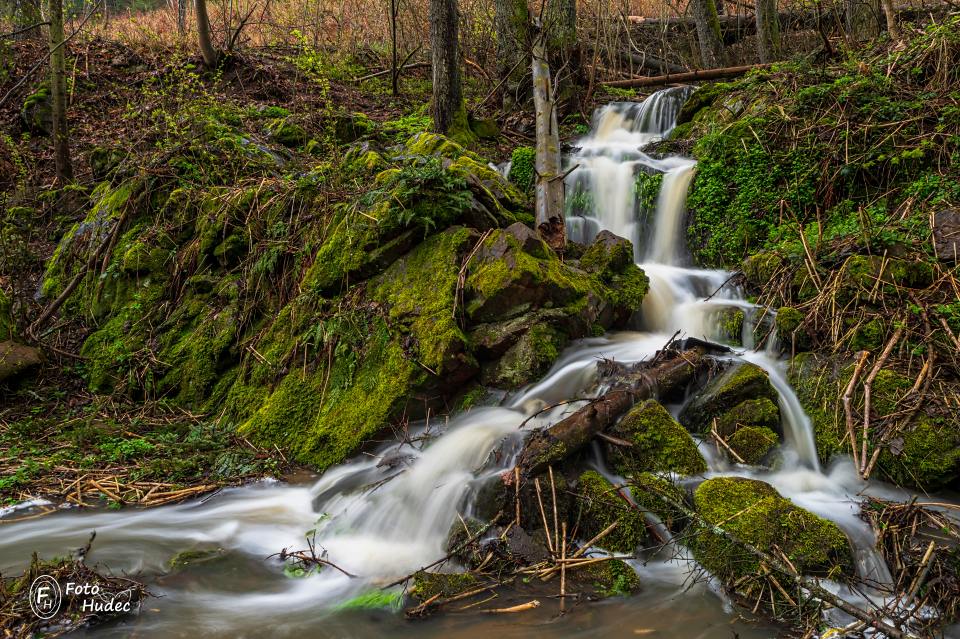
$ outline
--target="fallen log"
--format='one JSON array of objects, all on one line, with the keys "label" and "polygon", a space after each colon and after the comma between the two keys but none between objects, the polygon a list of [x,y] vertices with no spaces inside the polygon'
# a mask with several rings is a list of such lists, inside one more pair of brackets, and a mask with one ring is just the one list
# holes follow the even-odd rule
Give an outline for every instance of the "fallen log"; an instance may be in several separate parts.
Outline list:
[{"label": "fallen log", "polygon": [[648,368],[635,371],[630,378],[551,427],[532,435],[527,441],[519,459],[518,466],[522,475],[527,478],[535,476],[546,470],[549,465],[560,461],[573,452],[588,444],[596,435],[612,425],[638,401],[665,394],[687,384],[698,370],[707,363],[707,348],[699,344],[673,355]]},{"label": "fallen log", "polygon": [[636,78],[625,80],[618,80],[603,82],[604,86],[620,88],[632,88],[658,86],[669,84],[676,84],[697,81],[713,80],[741,75],[755,69],[769,68],[770,64],[757,64],[753,65],[726,67],[649,77]]}]

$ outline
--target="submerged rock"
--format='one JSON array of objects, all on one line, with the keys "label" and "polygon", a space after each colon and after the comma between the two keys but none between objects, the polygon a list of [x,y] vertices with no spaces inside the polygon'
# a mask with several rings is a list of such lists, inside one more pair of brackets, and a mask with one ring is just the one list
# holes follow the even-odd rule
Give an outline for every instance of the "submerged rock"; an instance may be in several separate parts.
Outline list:
[{"label": "submerged rock", "polygon": [[615,552],[633,553],[641,545],[647,536],[645,520],[642,512],[632,506],[618,494],[616,488],[599,473],[595,471],[587,471],[580,475],[576,489],[580,497],[580,510],[578,519],[580,534],[584,539],[590,539],[602,531],[615,521],[619,522],[616,528],[599,541],[596,545]]},{"label": "submerged rock", "polygon": [[618,474],[636,476],[645,472],[675,472],[686,475],[696,475],[706,472],[707,465],[690,433],[682,427],[658,401],[648,399],[632,408],[612,430],[612,434],[634,444],[629,448],[613,444],[608,447],[610,462]]},{"label": "submerged rock", "polygon": [[[781,551],[801,574],[838,578],[853,571],[852,553],[848,539],[836,525],[794,505],[766,483],[752,479],[725,477],[711,479],[700,485],[693,495],[697,513],[711,526],[718,526],[739,541],[747,543],[766,553]],[[700,527],[693,540],[692,547],[696,560],[724,582],[731,582],[744,575],[756,574],[760,569],[759,559],[755,555],[709,527]]]},{"label": "submerged rock", "polygon": [[577,590],[584,592],[589,599],[599,599],[617,596],[629,596],[639,591],[641,587],[641,582],[635,570],[623,560],[613,559],[580,567],[568,568],[566,578],[576,585]]},{"label": "submerged rock", "polygon": [[765,398],[773,402],[777,401],[778,396],[765,371],[754,364],[746,362],[737,362],[715,377],[684,406],[679,417],[680,422],[695,432],[710,432],[713,420],[744,401]]}]

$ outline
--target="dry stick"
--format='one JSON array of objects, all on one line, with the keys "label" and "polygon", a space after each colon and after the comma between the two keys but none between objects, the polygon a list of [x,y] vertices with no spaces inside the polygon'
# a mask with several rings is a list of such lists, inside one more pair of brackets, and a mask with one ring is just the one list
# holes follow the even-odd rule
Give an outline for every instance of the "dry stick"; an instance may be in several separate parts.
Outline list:
[{"label": "dry stick", "polygon": [[[602,531],[580,547],[568,560],[575,560],[580,558],[591,547],[608,534],[619,524],[619,519],[612,523]],[[542,581],[549,581],[556,573],[560,569],[556,566],[552,566],[541,574]],[[604,561],[610,557],[603,557]]]},{"label": "dry stick", "polygon": [[872,384],[875,378],[888,358],[894,347],[901,337],[904,331],[903,326],[897,328],[891,337],[864,383],[864,421],[860,471],[861,476],[866,472],[867,454],[870,423],[870,408]]},{"label": "dry stick", "polygon": [[540,511],[545,530],[548,549],[551,555],[555,554],[552,542],[552,537],[542,501],[540,484],[539,482],[539,478],[535,478],[535,487]]},{"label": "dry stick", "polygon": [[850,441],[851,449],[855,468],[860,468],[859,457],[856,444],[856,438],[852,410],[852,400],[854,389],[869,356],[869,351],[862,351],[851,378],[842,397],[842,400],[845,413],[847,430],[847,435]]},{"label": "dry stick", "polygon": [[720,435],[717,429],[717,419],[714,417],[711,433],[717,443],[723,446],[735,459],[738,463],[742,464],[746,463],[740,455],[736,453]]},{"label": "dry stick", "polygon": [[565,521],[562,524],[561,554],[560,558],[562,563],[561,562],[560,595],[560,609],[562,615],[565,611],[565,606],[566,570],[566,543],[567,525]]},{"label": "dry stick", "polygon": [[519,493],[520,478],[519,475],[519,467],[515,467],[514,477],[515,495],[515,520],[518,527],[521,525],[521,515]]},{"label": "dry stick", "polygon": [[[551,465],[548,470],[551,486],[552,502],[553,512],[554,532],[555,536],[559,534],[558,516],[555,485],[553,472]],[[555,538],[554,549],[559,548],[559,539]]]},{"label": "dry stick", "polygon": [[930,569],[932,558],[936,548],[935,542],[931,541],[921,561],[921,569],[911,584],[907,592],[907,597],[904,605],[909,605],[916,595],[927,575]]},{"label": "dry stick", "polygon": [[532,600],[530,602],[506,608],[490,609],[485,612],[491,613],[512,613],[521,612],[534,609],[540,606],[539,600]]},{"label": "dry stick", "polygon": [[960,340],[953,333],[950,327],[945,318],[941,317],[940,316],[939,320],[941,324],[944,328],[947,334],[955,344],[958,350],[960,350]]}]

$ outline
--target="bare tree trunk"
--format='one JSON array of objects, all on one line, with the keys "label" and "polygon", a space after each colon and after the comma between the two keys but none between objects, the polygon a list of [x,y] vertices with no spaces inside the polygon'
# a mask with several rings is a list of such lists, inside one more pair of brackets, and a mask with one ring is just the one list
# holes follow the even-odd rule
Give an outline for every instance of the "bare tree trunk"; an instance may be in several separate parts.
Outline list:
[{"label": "bare tree trunk", "polygon": [[432,110],[434,130],[443,134],[469,131],[463,99],[459,63],[458,30],[458,13],[456,0],[430,0],[430,42],[432,54],[432,73],[433,89]]},{"label": "bare tree trunk", "polygon": [[509,110],[517,104],[521,104],[529,100],[529,90],[522,90],[523,79],[526,74],[526,58],[528,54],[530,42],[530,18],[527,0],[495,0],[495,29],[497,61],[497,76],[500,83],[501,100],[504,108]]},{"label": "bare tree trunk", "polygon": [[845,0],[845,18],[846,38],[849,43],[856,43],[869,39],[879,34],[877,0]]},{"label": "bare tree trunk", "polygon": [[723,67],[725,59],[722,37],[715,0],[691,0],[690,6],[694,17],[701,54],[701,62],[705,68]]},{"label": "bare tree trunk", "polygon": [[769,63],[777,60],[780,54],[780,33],[779,16],[777,8],[777,0],[756,0],[756,23],[759,55],[761,63]]},{"label": "bare tree trunk", "polygon": [[891,40],[896,41],[900,40],[901,36],[897,20],[897,15],[895,11],[891,0],[881,0],[882,8],[885,16],[887,28],[890,35]]},{"label": "bare tree trunk", "polygon": [[65,55],[62,0],[49,0],[50,85],[52,114],[52,132],[57,181],[62,185],[73,180],[73,171],[70,157],[66,101]]},{"label": "bare tree trunk", "polygon": [[212,41],[211,29],[207,9],[206,0],[196,0],[196,8],[199,46],[205,66],[212,69],[216,67],[219,59],[219,53],[214,47]]},{"label": "bare tree trunk", "polygon": [[179,35],[183,36],[186,32],[186,24],[187,4],[188,0],[177,0],[177,26]]},{"label": "bare tree trunk", "polygon": [[565,189],[561,166],[561,159],[557,116],[550,70],[545,51],[544,34],[540,32],[533,43],[532,62],[533,91],[536,119],[536,151],[535,166],[537,174],[536,191],[536,226],[542,238],[555,250],[562,250],[566,244],[564,214]]},{"label": "bare tree trunk", "polygon": [[[41,14],[40,0],[21,0],[14,9],[17,19],[15,23],[17,28],[24,28],[39,24],[43,21]],[[18,35],[16,39],[33,40],[42,40],[42,29],[36,28],[24,32]]]},{"label": "bare tree trunk", "polygon": [[390,0],[390,12],[389,16],[390,20],[391,38],[391,83],[393,96],[399,96],[399,75],[400,71],[398,67],[397,32],[397,26],[398,0]]}]

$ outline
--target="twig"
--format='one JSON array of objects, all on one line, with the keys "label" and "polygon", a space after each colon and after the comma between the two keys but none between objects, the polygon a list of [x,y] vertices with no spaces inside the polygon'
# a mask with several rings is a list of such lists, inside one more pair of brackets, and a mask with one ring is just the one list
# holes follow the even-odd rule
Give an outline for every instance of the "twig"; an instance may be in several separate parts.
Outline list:
[{"label": "twig", "polygon": [[854,464],[855,468],[860,468],[859,457],[856,444],[856,438],[852,410],[852,400],[854,389],[869,356],[869,351],[862,351],[849,383],[842,397],[842,401],[846,418],[847,432],[850,442]]}]

